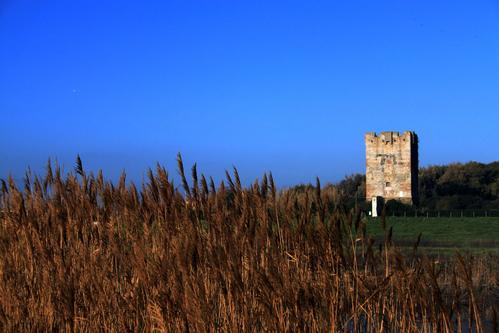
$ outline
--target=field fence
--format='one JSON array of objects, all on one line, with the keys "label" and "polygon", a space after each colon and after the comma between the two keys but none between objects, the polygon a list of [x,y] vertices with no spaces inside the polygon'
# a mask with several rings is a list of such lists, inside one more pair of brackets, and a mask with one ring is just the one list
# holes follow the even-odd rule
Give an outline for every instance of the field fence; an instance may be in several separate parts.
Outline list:
[{"label": "field fence", "polygon": [[395,210],[386,212],[386,216],[397,217],[415,217],[438,218],[468,218],[499,217],[499,210],[475,210],[471,209],[459,210],[421,210],[416,209],[412,210]]}]

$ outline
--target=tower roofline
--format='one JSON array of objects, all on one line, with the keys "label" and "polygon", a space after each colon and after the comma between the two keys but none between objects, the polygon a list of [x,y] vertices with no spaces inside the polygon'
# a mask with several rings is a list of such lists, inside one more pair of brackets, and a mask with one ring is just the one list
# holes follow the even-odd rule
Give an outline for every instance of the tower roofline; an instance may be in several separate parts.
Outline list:
[{"label": "tower roofline", "polygon": [[403,136],[408,134],[412,135],[416,135],[417,134],[413,131],[407,130],[402,132],[398,131],[382,131],[378,133],[373,131],[367,132],[365,134],[366,136],[370,136],[377,137],[384,134],[390,134],[398,136]]}]

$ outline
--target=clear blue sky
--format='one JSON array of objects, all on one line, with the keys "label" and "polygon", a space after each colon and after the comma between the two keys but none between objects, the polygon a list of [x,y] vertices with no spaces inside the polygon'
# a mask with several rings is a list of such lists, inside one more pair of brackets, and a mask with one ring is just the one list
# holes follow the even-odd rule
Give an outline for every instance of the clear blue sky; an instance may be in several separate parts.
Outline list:
[{"label": "clear blue sky", "polygon": [[140,180],[146,168],[158,161],[175,174],[175,155],[181,151],[188,166],[197,161],[199,170],[220,179],[225,169],[237,166],[246,182],[271,169],[280,185],[309,182],[319,175],[324,183],[337,181],[347,174],[364,171],[364,131],[413,130],[420,135],[420,163],[424,165],[473,160],[487,162],[499,159],[499,4],[498,0],[324,1],[90,1],[46,1],[0,0],[0,179],[10,174],[21,178],[26,166],[42,173],[47,157],[58,158],[69,170],[74,164],[74,157],[79,153],[87,167],[95,170],[101,167],[113,178],[124,168],[134,180]]}]

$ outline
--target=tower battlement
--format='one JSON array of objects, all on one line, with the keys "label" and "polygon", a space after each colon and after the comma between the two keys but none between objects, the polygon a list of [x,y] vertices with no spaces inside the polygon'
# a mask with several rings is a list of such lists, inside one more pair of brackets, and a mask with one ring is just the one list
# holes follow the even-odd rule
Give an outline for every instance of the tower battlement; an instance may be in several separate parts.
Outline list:
[{"label": "tower battlement", "polygon": [[407,203],[416,203],[418,199],[418,137],[413,131],[406,131],[401,134],[394,131],[385,131],[378,134],[374,132],[369,132],[365,134],[366,156],[366,199],[371,201],[373,197],[382,197],[386,200],[394,199]]},{"label": "tower battlement", "polygon": [[405,141],[413,142],[417,140],[417,136],[414,132],[410,131],[406,131],[401,134],[397,131],[385,131],[378,134],[375,132],[369,132],[365,134],[366,144],[368,139],[371,143],[380,142],[392,144],[399,142],[407,142]]}]

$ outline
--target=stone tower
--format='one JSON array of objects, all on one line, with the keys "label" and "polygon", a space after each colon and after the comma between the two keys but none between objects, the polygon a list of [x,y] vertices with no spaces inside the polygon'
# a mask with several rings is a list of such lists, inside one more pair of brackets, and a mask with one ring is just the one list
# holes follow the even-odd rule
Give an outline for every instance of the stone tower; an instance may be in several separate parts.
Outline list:
[{"label": "stone tower", "polygon": [[[382,197],[385,201],[395,199],[407,204],[415,204],[418,200],[418,136],[413,132],[407,131],[402,134],[390,131],[377,134],[373,132],[365,134],[366,154],[366,199],[371,202],[373,198]],[[373,205],[373,216],[375,213],[375,208]]]}]

